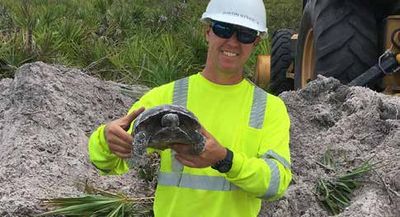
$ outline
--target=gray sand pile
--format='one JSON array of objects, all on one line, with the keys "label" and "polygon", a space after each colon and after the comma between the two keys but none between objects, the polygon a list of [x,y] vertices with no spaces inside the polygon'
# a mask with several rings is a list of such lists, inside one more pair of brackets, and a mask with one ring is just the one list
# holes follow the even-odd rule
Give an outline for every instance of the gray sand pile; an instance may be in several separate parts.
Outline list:
[{"label": "gray sand pile", "polygon": [[[124,176],[100,177],[88,160],[87,147],[88,136],[99,124],[107,122],[123,115],[134,101],[148,89],[141,86],[129,86],[103,81],[89,76],[81,71],[37,62],[25,65],[19,69],[14,79],[4,79],[0,81],[0,216],[30,216],[42,212],[43,208],[39,199],[83,195],[82,183],[86,181],[101,189],[137,196],[146,196],[153,193],[153,187],[141,181],[133,170]],[[370,173],[366,183],[354,193],[352,204],[339,216],[397,216],[400,212],[400,120],[400,98],[383,95],[361,87],[349,87],[341,85],[335,79],[319,78],[304,90],[293,92],[286,92],[281,95],[288,107],[292,122],[291,133],[291,148],[294,179],[285,197],[277,202],[265,203],[260,216],[324,216],[328,215],[319,205],[314,194],[315,183],[318,178],[325,176],[325,170],[316,163],[329,147],[339,163],[346,169],[357,166],[368,158],[375,162],[381,161],[381,167]]]},{"label": "gray sand pile", "polygon": [[133,87],[124,86],[109,82],[104,82],[85,74],[78,70],[51,66],[39,62],[22,66],[15,75],[15,79],[2,79],[0,85],[0,216],[31,216],[40,212],[41,204],[39,199],[81,195],[84,190],[83,184],[87,181],[92,185],[104,189],[112,189],[135,195],[145,195],[149,190],[144,183],[137,179],[134,171],[121,177],[100,177],[88,160],[87,147],[88,136],[99,125],[126,114],[126,110],[147,88],[139,86]]},{"label": "gray sand pile", "polygon": [[327,176],[325,169],[317,164],[327,149],[330,149],[338,164],[343,168],[341,172],[351,169],[370,159],[373,162],[381,162],[376,170],[368,174],[364,186],[355,191],[352,203],[340,216],[378,217],[376,216],[400,216],[400,119],[400,98],[381,94],[362,87],[350,87],[342,85],[336,79],[319,77],[316,81],[311,82],[305,89],[294,92],[283,92],[280,97],[286,102],[291,119],[291,151],[294,179],[284,199],[266,205],[263,213],[274,216],[325,216],[329,215],[318,204],[315,194],[315,184],[318,178]]}]

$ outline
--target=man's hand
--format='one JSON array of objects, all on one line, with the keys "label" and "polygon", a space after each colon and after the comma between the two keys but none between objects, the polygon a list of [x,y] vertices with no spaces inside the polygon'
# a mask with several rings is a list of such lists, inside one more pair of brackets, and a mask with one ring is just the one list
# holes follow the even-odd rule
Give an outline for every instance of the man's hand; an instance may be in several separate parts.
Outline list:
[{"label": "man's hand", "polygon": [[196,155],[190,154],[190,146],[185,144],[175,144],[170,147],[176,151],[176,156],[175,154],[176,159],[184,165],[189,167],[196,168],[203,168],[208,167],[213,165],[220,160],[224,159],[227,153],[227,149],[220,145],[212,135],[203,128],[200,131],[205,138],[206,139],[205,144],[205,149],[200,155]]},{"label": "man's hand", "polygon": [[128,158],[131,156],[133,137],[129,134],[127,132],[132,122],[138,115],[144,111],[143,107],[123,117],[113,121],[107,124],[105,128],[105,137],[110,150],[116,155],[121,158]]}]

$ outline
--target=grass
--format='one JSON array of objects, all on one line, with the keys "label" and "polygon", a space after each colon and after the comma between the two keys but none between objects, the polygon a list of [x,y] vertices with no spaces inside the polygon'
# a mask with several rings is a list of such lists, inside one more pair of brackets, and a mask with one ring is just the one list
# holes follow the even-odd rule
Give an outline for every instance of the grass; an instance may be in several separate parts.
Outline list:
[{"label": "grass", "polygon": [[[208,0],[193,1],[171,0],[89,0],[85,1],[71,0],[1,0],[0,5],[0,78],[12,77],[16,69],[23,64],[36,61],[40,61],[85,69],[92,74],[107,80],[112,80],[129,84],[140,83],[152,87],[201,71],[205,62],[207,47],[199,18],[206,7]],[[266,0],[270,33],[279,28],[297,26],[299,14],[301,13],[300,4],[298,0]],[[245,67],[246,74],[250,77],[255,69],[256,55],[269,53],[269,39],[261,42]]]}]

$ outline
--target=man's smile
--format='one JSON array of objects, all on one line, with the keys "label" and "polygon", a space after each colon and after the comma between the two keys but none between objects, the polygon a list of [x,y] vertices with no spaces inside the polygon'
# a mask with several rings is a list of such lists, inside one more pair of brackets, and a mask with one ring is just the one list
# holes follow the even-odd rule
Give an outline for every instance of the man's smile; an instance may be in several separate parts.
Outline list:
[{"label": "man's smile", "polygon": [[230,57],[238,56],[239,54],[235,52],[230,51],[226,51],[222,50],[223,55]]}]

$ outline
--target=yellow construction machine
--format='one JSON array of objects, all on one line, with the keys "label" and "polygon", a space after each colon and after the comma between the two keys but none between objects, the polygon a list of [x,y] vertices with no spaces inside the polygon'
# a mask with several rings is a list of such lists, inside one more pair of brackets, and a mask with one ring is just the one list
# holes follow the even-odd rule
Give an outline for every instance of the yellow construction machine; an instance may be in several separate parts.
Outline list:
[{"label": "yellow construction machine", "polygon": [[303,14],[298,34],[288,29],[282,29],[275,32],[272,38],[271,55],[262,55],[258,56],[256,72],[254,78],[255,83],[264,88],[268,89],[273,93],[278,94],[283,91],[302,88],[310,81],[314,79],[319,75],[336,78],[345,84],[352,85],[367,86],[371,89],[389,94],[400,94],[400,53],[400,0],[303,0]]}]

